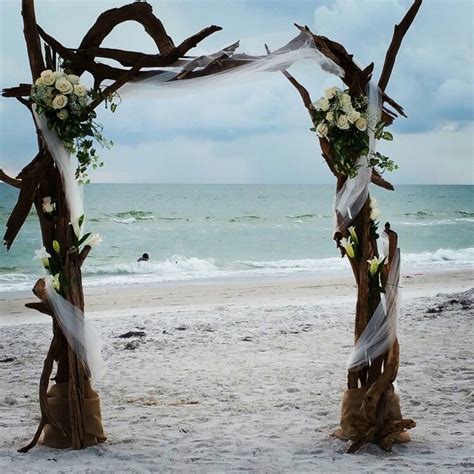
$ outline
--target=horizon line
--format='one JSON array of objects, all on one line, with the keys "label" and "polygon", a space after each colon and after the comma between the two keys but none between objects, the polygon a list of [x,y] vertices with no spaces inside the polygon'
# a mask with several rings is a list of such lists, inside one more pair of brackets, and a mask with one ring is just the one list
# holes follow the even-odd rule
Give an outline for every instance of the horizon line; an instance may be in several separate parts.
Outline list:
[{"label": "horizon line", "polygon": [[[108,184],[117,185],[124,184],[128,185],[135,184],[171,185],[202,185],[206,186],[219,185],[241,185],[276,186],[309,186],[332,185],[335,183],[311,183],[291,182],[273,183],[251,182],[139,182],[141,181],[127,182],[96,181],[85,184]],[[474,182],[472,183],[395,183],[394,186],[474,186]],[[9,184],[1,180],[0,179],[0,184],[4,184],[8,185]]]}]

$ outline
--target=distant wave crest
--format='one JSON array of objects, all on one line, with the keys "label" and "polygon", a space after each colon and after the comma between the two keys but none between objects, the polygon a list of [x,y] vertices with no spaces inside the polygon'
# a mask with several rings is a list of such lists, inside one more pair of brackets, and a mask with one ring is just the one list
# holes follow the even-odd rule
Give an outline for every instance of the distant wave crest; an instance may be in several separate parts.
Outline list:
[{"label": "distant wave crest", "polygon": [[144,220],[150,220],[154,219],[153,213],[145,211],[137,210],[131,210],[129,211],[120,212],[115,214],[114,215],[113,221],[118,223],[127,224],[131,224],[137,221]]},{"label": "distant wave crest", "polygon": [[416,226],[427,227],[448,225],[454,225],[470,223],[474,223],[474,218],[469,218],[442,219],[427,221],[402,221],[394,223],[396,225],[411,226],[418,227]]}]

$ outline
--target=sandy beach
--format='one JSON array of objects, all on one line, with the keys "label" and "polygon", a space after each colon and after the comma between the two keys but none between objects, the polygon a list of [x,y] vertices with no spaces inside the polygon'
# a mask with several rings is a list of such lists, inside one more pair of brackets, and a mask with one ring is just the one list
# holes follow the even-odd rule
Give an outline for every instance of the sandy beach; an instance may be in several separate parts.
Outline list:
[{"label": "sandy beach", "polygon": [[[106,376],[95,385],[101,396],[104,425],[109,437],[107,443],[78,452],[53,450],[40,445],[25,456],[15,451],[32,437],[38,420],[37,384],[51,334],[49,319],[23,308],[24,302],[33,300],[26,294],[0,296],[2,340],[0,344],[0,471],[5,472],[335,472],[472,472],[473,380],[472,358],[473,274],[465,271],[421,272],[403,274],[403,304],[399,332],[401,360],[398,382],[404,415],[417,421],[410,444],[396,446],[389,454],[372,445],[363,447],[357,455],[346,455],[347,444],[329,437],[338,424],[341,395],[345,387],[345,363],[352,346],[355,287],[351,279],[326,279],[314,277],[167,284],[144,286],[90,288],[86,292],[88,318],[93,319],[104,340],[104,356],[109,367]],[[138,334],[130,337],[120,337],[131,330]]]}]

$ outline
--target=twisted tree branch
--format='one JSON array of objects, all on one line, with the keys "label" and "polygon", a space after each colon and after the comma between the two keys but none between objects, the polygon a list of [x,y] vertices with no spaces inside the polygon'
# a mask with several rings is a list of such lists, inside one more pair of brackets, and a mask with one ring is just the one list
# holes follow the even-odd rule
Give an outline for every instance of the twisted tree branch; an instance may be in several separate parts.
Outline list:
[{"label": "twisted tree branch", "polygon": [[415,0],[414,2],[400,23],[394,27],[394,32],[391,43],[387,51],[381,75],[378,84],[379,88],[383,91],[385,91],[393,69],[397,54],[401,45],[401,43],[405,35],[412,23],[422,3],[422,0]]}]

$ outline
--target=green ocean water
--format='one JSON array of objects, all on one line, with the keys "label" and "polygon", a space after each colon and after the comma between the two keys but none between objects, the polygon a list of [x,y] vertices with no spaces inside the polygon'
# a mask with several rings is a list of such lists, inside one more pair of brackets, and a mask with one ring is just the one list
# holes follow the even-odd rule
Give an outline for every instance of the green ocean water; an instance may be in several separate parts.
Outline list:
[{"label": "green ocean water", "polygon": [[[347,269],[347,262],[339,258],[332,239],[332,211],[333,189],[332,185],[217,185],[161,184],[92,184],[85,187],[86,230],[100,233],[105,241],[90,254],[84,269],[85,285],[145,283],[149,282],[215,278],[273,276],[296,274],[328,273]],[[470,186],[398,186],[396,192],[374,189],[371,194],[378,199],[382,224],[388,220],[399,235],[405,269],[464,267],[469,270],[474,265],[474,188]],[[37,261],[33,261],[34,251],[41,247],[39,226],[33,212],[11,250],[0,249],[0,292],[29,289],[41,272]],[[16,190],[0,183],[0,229],[4,228],[17,196]],[[152,259],[147,263],[136,263],[137,258],[146,251]]]}]

